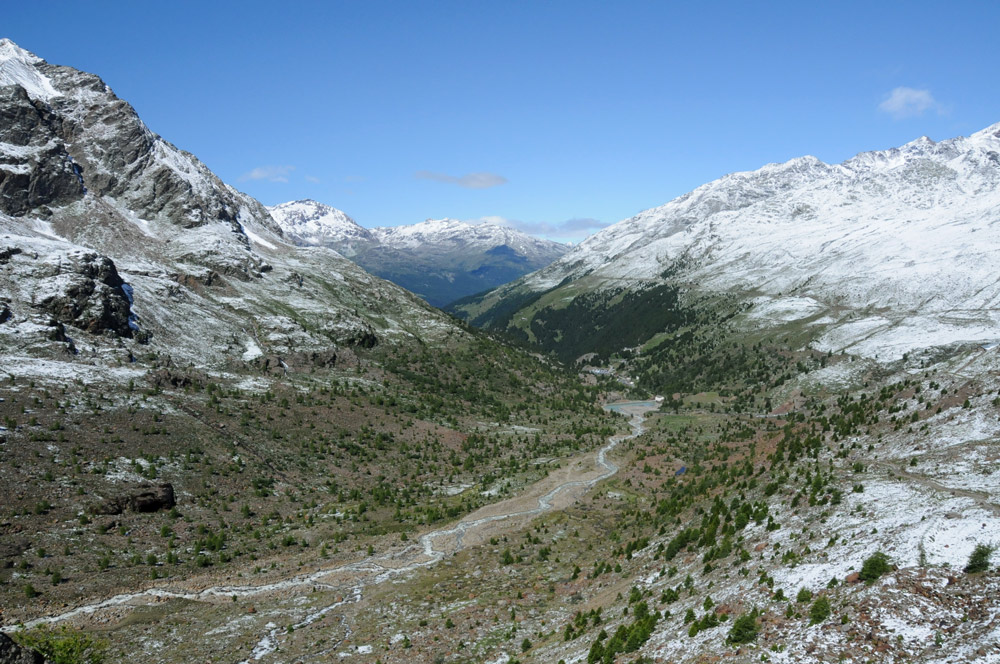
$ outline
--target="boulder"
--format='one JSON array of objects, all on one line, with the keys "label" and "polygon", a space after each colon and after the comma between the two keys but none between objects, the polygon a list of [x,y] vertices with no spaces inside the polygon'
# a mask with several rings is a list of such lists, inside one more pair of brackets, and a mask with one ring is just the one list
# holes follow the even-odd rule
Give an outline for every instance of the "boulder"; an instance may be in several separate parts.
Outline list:
[{"label": "boulder", "polygon": [[148,513],[171,508],[176,505],[173,487],[169,482],[154,486],[150,485],[141,486],[128,494],[115,497],[90,507],[89,511],[95,514],[114,515],[121,514],[127,510],[138,513]]},{"label": "boulder", "polygon": [[148,490],[135,494],[130,497],[128,505],[130,510],[134,512],[145,513],[154,512],[164,509],[170,509],[174,507],[176,503],[172,485],[168,483],[164,483]]}]

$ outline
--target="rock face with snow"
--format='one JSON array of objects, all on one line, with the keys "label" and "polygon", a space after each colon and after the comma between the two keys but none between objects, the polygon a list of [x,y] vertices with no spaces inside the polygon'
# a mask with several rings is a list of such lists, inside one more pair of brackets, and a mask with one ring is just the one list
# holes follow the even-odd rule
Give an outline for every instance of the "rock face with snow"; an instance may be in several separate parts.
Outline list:
[{"label": "rock face with snow", "polygon": [[443,306],[459,298],[493,288],[547,265],[567,251],[565,245],[532,237],[510,228],[495,224],[472,224],[451,219],[431,220],[412,225],[366,229],[339,210],[310,199],[282,204],[268,209],[287,235],[300,245],[329,247],[350,258],[370,272],[394,282],[419,295],[435,306]]},{"label": "rock face with snow", "polygon": [[[657,208],[645,211],[593,235],[553,264],[464,307],[467,316],[501,324],[545,315],[544,303],[612,289],[641,290],[669,283],[695,294],[737,294],[752,306],[747,318],[756,325],[778,325],[798,321],[814,330],[814,347],[891,359],[915,349],[1000,338],[1000,286],[993,267],[1000,252],[1000,123],[970,136],[937,142],[923,137],[899,148],[862,154],[834,166],[809,156],[725,176]],[[518,301],[532,301],[531,309],[513,315],[495,316]]]},{"label": "rock face with snow", "polygon": [[223,183],[200,161],[149,130],[132,109],[95,75],[48,63],[7,40],[0,40],[0,294],[0,341],[8,366],[49,351],[130,356],[130,343],[148,343],[147,349],[200,365],[228,365],[276,358],[275,362],[329,362],[341,346],[371,346],[387,340],[432,336],[453,329],[448,320],[399,288],[375,278],[329,249],[298,247],[288,240],[262,204]]},{"label": "rock face with snow", "polygon": [[94,253],[77,252],[51,254],[48,260],[41,264],[44,276],[36,275],[38,288],[35,306],[51,314],[56,321],[64,325],[71,325],[90,333],[99,334],[106,331],[118,337],[132,337],[132,330],[130,326],[131,304],[125,284],[111,259]]}]

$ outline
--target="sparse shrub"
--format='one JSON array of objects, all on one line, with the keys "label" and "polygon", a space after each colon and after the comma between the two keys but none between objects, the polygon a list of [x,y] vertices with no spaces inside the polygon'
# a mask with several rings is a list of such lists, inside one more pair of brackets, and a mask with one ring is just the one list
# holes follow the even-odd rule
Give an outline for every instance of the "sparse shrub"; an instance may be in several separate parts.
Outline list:
[{"label": "sparse shrub", "polygon": [[859,579],[869,584],[876,580],[891,569],[890,563],[887,555],[881,552],[876,552],[864,561],[861,571],[859,573]]},{"label": "sparse shrub", "polygon": [[989,566],[989,560],[994,550],[994,547],[981,543],[976,545],[968,560],[968,562],[964,569],[964,573],[971,574],[978,573],[986,571]]},{"label": "sparse shrub", "polygon": [[727,643],[734,644],[743,644],[755,641],[758,633],[756,617],[756,610],[743,614],[734,621],[726,639]]},{"label": "sparse shrub", "polygon": [[39,651],[53,664],[102,664],[107,644],[102,640],[96,639],[84,633],[64,626],[58,629],[40,627],[27,631],[15,632],[12,636],[20,645]]},{"label": "sparse shrub", "polygon": [[815,600],[810,609],[810,624],[813,625],[823,622],[830,616],[831,612],[830,602],[826,596],[821,596]]},{"label": "sparse shrub", "polygon": [[812,591],[807,588],[803,587],[798,592],[795,600],[799,603],[804,603],[808,602],[812,599],[813,595]]}]

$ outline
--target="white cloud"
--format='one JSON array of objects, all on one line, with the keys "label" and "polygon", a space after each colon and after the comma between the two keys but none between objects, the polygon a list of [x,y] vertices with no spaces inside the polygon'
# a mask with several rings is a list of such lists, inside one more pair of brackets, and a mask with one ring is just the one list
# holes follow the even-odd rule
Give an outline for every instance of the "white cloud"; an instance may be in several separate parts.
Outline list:
[{"label": "white cloud", "polygon": [[489,223],[511,227],[527,234],[544,237],[551,239],[571,240],[577,241],[611,224],[592,218],[575,218],[556,223],[544,222],[529,222],[496,216],[486,216],[467,221],[471,223]]},{"label": "white cloud", "polygon": [[455,176],[427,171],[418,171],[413,175],[419,179],[426,179],[444,183],[453,184],[466,188],[475,189],[485,189],[504,184],[508,182],[506,178],[500,175],[486,172],[472,173],[461,176]]},{"label": "white cloud", "polygon": [[321,180],[317,177],[308,175],[303,177],[305,180],[311,183],[317,184],[321,182]]},{"label": "white cloud", "polygon": [[288,182],[288,176],[295,168],[294,166],[286,165],[280,166],[268,166],[258,167],[239,177],[239,181],[256,180],[266,180],[272,182]]},{"label": "white cloud", "polygon": [[888,114],[896,119],[923,115],[926,111],[933,110],[939,113],[944,112],[941,104],[937,102],[929,90],[912,88],[903,86],[893,89],[878,106],[879,110]]}]

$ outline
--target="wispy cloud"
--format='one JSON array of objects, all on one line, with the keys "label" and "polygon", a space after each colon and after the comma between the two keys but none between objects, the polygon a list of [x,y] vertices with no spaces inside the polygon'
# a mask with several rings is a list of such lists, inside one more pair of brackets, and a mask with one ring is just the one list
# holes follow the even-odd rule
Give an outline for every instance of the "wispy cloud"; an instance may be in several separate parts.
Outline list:
[{"label": "wispy cloud", "polygon": [[510,227],[530,235],[540,236],[552,239],[574,240],[581,239],[597,231],[606,227],[611,224],[592,218],[573,218],[557,223],[524,221],[495,216],[487,216],[468,221],[472,223],[491,223]]},{"label": "wispy cloud", "polygon": [[317,184],[321,182],[320,178],[319,178],[315,176],[308,175],[303,178],[308,182],[315,184]]},{"label": "wispy cloud", "polygon": [[466,188],[475,189],[485,189],[504,184],[508,182],[506,178],[500,175],[486,172],[472,173],[461,176],[455,176],[427,171],[419,171],[414,174],[416,178],[430,180],[444,183],[453,184]]},{"label": "wispy cloud", "polygon": [[944,112],[944,108],[933,96],[929,90],[906,87],[897,87],[887,94],[877,108],[881,111],[887,113],[895,119],[920,116],[929,110],[933,110],[940,114]]},{"label": "wispy cloud", "polygon": [[285,165],[279,166],[266,166],[258,167],[240,176],[239,181],[256,180],[266,180],[272,182],[288,182],[288,175],[295,170],[295,166]]}]

